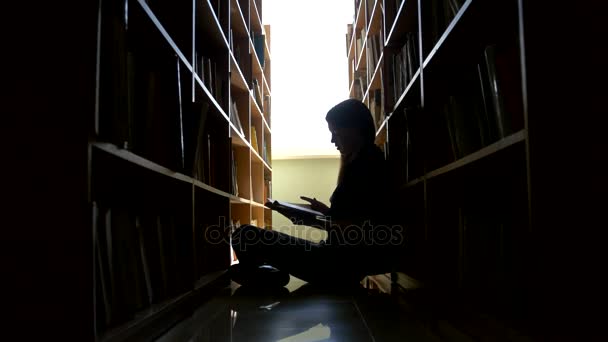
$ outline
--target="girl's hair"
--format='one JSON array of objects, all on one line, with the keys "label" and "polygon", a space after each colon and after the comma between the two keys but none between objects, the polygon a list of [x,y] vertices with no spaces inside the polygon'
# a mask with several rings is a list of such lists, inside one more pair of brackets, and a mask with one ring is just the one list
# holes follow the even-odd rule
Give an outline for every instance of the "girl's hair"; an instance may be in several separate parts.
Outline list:
[{"label": "girl's hair", "polygon": [[336,127],[341,128],[355,128],[359,130],[365,143],[373,144],[375,137],[375,127],[371,113],[365,104],[358,100],[354,99],[349,99],[339,103],[329,110],[326,116],[326,121]]},{"label": "girl's hair", "polygon": [[[326,116],[326,121],[336,127],[341,128],[355,128],[359,130],[362,139],[365,144],[373,144],[375,139],[375,127],[371,113],[365,104],[358,100],[354,99],[349,99],[339,103],[329,110]],[[341,155],[340,166],[338,176],[338,185],[342,182],[345,167],[347,163],[344,155]]]}]

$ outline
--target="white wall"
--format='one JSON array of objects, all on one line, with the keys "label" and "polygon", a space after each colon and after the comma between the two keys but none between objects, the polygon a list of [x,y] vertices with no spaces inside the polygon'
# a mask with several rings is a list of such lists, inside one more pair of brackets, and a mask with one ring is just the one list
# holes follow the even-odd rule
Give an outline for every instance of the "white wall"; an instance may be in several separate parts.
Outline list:
[{"label": "white wall", "polygon": [[[329,205],[329,199],[336,185],[339,166],[339,158],[335,157],[330,158],[298,159],[273,160],[272,164],[273,168],[273,179],[272,184],[273,198],[290,202],[306,203],[298,197],[302,196],[313,197]],[[326,237],[326,233],[320,230],[308,227],[293,225],[290,220],[278,213],[273,211],[273,229],[279,231],[292,235],[305,238],[314,241],[318,241]]]},{"label": "white wall", "polygon": [[326,112],[336,104],[348,98],[348,64],[346,50],[346,40],[347,24],[353,22],[354,4],[353,0],[263,0],[263,21],[271,26],[271,45],[272,69],[271,76],[272,98],[272,149],[273,157],[281,157],[327,155],[337,156],[337,151],[330,142],[331,138],[325,119]]}]

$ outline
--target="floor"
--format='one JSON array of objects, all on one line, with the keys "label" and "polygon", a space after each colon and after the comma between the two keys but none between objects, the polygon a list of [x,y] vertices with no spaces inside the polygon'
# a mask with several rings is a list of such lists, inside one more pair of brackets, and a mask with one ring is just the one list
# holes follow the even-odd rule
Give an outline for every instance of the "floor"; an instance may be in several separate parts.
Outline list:
[{"label": "floor", "polygon": [[231,283],[216,296],[197,309],[192,316],[176,325],[157,341],[161,342],[172,341],[220,342],[229,341],[258,342],[345,341],[349,342],[370,341],[438,341],[435,337],[431,336],[416,318],[403,312],[387,294],[362,288],[350,290],[341,289],[331,290],[314,288],[293,276],[286,287],[264,293]]}]

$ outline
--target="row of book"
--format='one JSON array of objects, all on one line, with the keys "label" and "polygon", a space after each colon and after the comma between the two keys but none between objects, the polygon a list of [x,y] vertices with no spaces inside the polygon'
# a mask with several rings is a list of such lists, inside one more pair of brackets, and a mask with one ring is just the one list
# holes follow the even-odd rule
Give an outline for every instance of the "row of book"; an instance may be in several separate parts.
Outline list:
[{"label": "row of book", "polygon": [[218,75],[218,64],[214,59],[205,56],[201,56],[197,54],[194,67],[196,73],[212,96],[221,106],[223,106],[225,97],[227,93],[225,77],[221,77],[221,73]]},{"label": "row of book", "polygon": [[[504,44],[487,46],[477,64],[460,70],[456,80],[453,80],[451,86],[441,98],[437,98],[426,104],[424,115],[417,109],[406,109],[406,131],[398,148],[406,160],[406,181],[410,181],[422,175],[423,165],[430,171],[475,152],[482,148],[523,129],[523,102],[520,88],[521,82],[517,51],[517,46]],[[425,117],[424,122],[420,117]]]},{"label": "row of book", "polygon": [[418,35],[414,32],[408,32],[406,35],[406,39],[404,44],[400,50],[395,54],[389,56],[389,82],[393,88],[392,95],[394,100],[393,103],[398,100],[414,77],[420,65],[418,42]]},{"label": "row of book", "polygon": [[453,159],[459,159],[479,149],[503,138],[523,128],[522,96],[519,90],[520,80],[516,48],[494,45],[485,48],[483,57],[478,65],[468,73],[463,76],[463,82],[471,85],[458,92],[448,96],[442,108],[446,119]]},{"label": "row of book", "polygon": [[[221,165],[212,162],[222,139],[227,139],[218,128],[218,116],[209,98],[202,92],[200,87],[192,88],[192,74],[182,63],[180,59],[168,48],[164,50],[131,47],[127,43],[124,32],[116,32],[110,49],[113,53],[102,56],[100,86],[99,140],[109,142],[174,171],[180,172],[215,187],[214,169]],[[220,75],[220,65],[207,57],[199,56],[196,71],[210,91],[216,95],[218,100],[223,97],[227,80]]]},{"label": "row of book", "polygon": [[96,313],[98,327],[112,327],[132,319],[136,313],[152,305],[174,297],[191,289],[193,283],[192,246],[192,226],[188,219],[191,215],[178,215],[175,211],[158,214],[142,212],[138,213],[122,207],[107,207],[94,204],[94,222],[95,226],[94,247],[95,251]]}]

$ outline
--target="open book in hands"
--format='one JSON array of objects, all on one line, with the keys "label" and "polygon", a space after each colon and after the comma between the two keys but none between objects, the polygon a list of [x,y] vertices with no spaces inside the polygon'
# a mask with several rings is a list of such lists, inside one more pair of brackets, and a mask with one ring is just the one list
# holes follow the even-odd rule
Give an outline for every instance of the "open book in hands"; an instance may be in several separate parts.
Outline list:
[{"label": "open book in hands", "polygon": [[269,208],[278,212],[289,219],[295,224],[319,227],[317,226],[323,226],[329,219],[322,212],[311,209],[309,204],[299,204],[269,199],[268,199],[265,205]]}]

